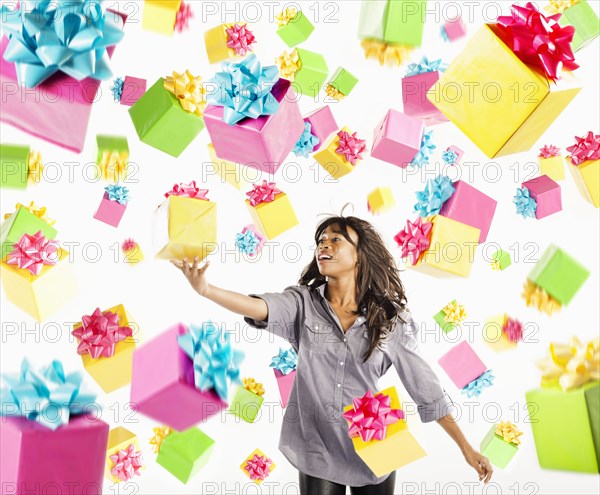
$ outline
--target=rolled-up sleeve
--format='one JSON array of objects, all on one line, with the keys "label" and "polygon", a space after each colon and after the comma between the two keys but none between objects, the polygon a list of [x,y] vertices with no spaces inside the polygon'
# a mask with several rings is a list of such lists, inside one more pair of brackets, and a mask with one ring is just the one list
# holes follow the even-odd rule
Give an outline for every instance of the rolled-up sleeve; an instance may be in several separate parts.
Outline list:
[{"label": "rolled-up sleeve", "polygon": [[393,355],[393,363],[405,388],[417,406],[419,415],[422,422],[428,422],[435,421],[453,412],[454,403],[441,384],[437,376],[427,361],[420,355],[418,345],[418,327],[410,315],[404,311],[403,316],[407,323],[398,320],[397,333]]}]

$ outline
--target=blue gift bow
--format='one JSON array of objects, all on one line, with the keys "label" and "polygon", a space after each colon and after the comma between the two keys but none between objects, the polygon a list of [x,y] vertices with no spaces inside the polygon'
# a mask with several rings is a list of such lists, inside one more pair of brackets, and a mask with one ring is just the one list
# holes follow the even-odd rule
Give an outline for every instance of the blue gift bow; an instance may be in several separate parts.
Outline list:
[{"label": "blue gift bow", "polygon": [[475,397],[479,397],[483,389],[487,387],[491,387],[495,378],[492,374],[492,370],[487,370],[460,390],[462,393],[466,394],[468,398]]},{"label": "blue gift bow", "polygon": [[453,150],[451,149],[447,149],[449,150],[445,150],[442,154],[442,158],[445,164],[450,165],[454,164],[458,158],[458,154]]},{"label": "blue gift bow", "polygon": [[116,103],[120,102],[122,95],[124,83],[124,79],[120,77],[118,77],[113,81],[113,85],[109,88],[111,91],[113,95],[114,100]]},{"label": "blue gift bow", "polygon": [[8,386],[0,389],[0,416],[14,416],[25,417],[55,431],[59,426],[68,424],[70,416],[85,413],[88,405],[93,403],[96,408],[96,394],[81,391],[83,372],[75,372],[65,375],[62,363],[54,359],[51,364],[36,371],[26,358],[22,360],[20,373],[3,374],[2,378]]},{"label": "blue gift bow", "polygon": [[409,77],[430,72],[438,71],[443,72],[447,69],[447,64],[443,63],[441,59],[434,60],[430,61],[427,57],[422,57],[420,63],[415,63],[409,64],[405,77]]},{"label": "blue gift bow", "polygon": [[525,218],[530,217],[535,218],[536,208],[537,210],[537,203],[534,198],[530,197],[530,191],[525,187],[517,188],[516,194],[513,198],[513,202],[516,205],[517,213],[521,215]]},{"label": "blue gift bow", "polygon": [[320,142],[319,138],[311,133],[312,127],[310,122],[304,121],[304,130],[302,134],[292,150],[295,156],[302,156],[305,158],[309,158],[309,155]]},{"label": "blue gift bow", "polygon": [[450,41],[444,25],[442,25],[440,31],[440,35],[443,40],[443,41],[448,42]]},{"label": "blue gift bow", "polygon": [[263,115],[271,115],[276,113],[280,105],[276,98],[271,93],[274,85],[279,79],[279,70],[275,65],[262,68],[261,64],[256,55],[252,53],[240,62],[223,62],[222,71],[215,74],[214,78],[209,81],[217,86],[216,90],[208,95],[207,103],[224,108],[223,121],[232,126],[247,117],[255,119]]},{"label": "blue gift bow", "polygon": [[444,202],[451,197],[455,190],[451,180],[448,176],[442,175],[438,175],[436,178],[428,180],[424,191],[420,191],[416,192],[418,203],[415,204],[414,209],[421,217],[425,217],[439,214]]},{"label": "blue gift bow", "polygon": [[129,195],[129,191],[127,187],[116,184],[110,184],[104,188],[107,194],[110,201],[116,201],[122,204],[126,204],[130,199]]},{"label": "blue gift bow", "polygon": [[120,42],[124,35],[122,28],[124,22],[120,15],[112,13],[112,18],[107,20],[99,0],[21,0],[19,9],[10,10],[4,5],[0,10],[3,27],[9,34],[9,43],[3,57],[10,62],[14,62],[19,83],[29,87],[35,87],[56,73],[63,72],[77,80],[82,80],[88,77],[100,80],[106,79],[112,76],[109,66],[109,59],[106,48]]},{"label": "blue gift bow", "polygon": [[286,375],[297,369],[297,359],[298,357],[295,351],[291,348],[285,350],[280,347],[277,355],[272,357],[272,360],[269,366],[280,371],[284,375]]},{"label": "blue gift bow", "polygon": [[245,356],[244,352],[232,349],[230,342],[230,335],[213,323],[209,321],[203,323],[199,326],[191,325],[188,333],[177,336],[178,344],[186,354],[193,362],[195,387],[203,392],[213,389],[223,401],[227,401],[228,393],[228,381],[241,384],[239,365]]},{"label": "blue gift bow", "polygon": [[436,147],[432,142],[432,138],[433,130],[426,129],[423,135],[420,148],[413,158],[410,163],[416,166],[420,166],[429,164],[429,158],[433,152]]},{"label": "blue gift bow", "polygon": [[251,255],[255,253],[257,246],[260,244],[260,240],[252,230],[248,229],[243,233],[236,233],[236,245],[242,253]]}]

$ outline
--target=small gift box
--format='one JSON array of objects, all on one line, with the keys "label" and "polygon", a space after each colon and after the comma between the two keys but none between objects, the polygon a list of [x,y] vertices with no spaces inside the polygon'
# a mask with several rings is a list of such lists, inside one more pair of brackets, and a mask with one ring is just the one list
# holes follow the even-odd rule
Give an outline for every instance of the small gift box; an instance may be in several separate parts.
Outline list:
[{"label": "small gift box", "polygon": [[277,465],[259,449],[257,448],[248,456],[240,466],[243,472],[253,481],[258,484],[261,484],[270,474]]},{"label": "small gift box", "polygon": [[129,200],[129,191],[127,187],[116,184],[112,184],[105,187],[105,191],[99,207],[92,217],[114,227],[118,227],[127,207]]},{"label": "small gift box", "polygon": [[443,40],[447,42],[453,42],[465,36],[467,31],[466,26],[463,21],[460,16],[453,19],[446,20],[443,24],[440,30],[440,34]]},{"label": "small gift box", "polygon": [[201,79],[186,71],[183,75],[173,71],[173,76],[161,78],[128,110],[137,133],[141,141],[172,156],[177,157],[185,150],[204,128],[203,112],[206,105],[205,94]]},{"label": "small gift box", "polygon": [[[579,67],[575,64],[570,45],[573,34],[558,25],[556,19],[544,17],[532,3],[522,7],[515,5],[511,7],[512,16],[500,16],[497,23],[484,25],[469,41],[461,53],[454,59],[440,79],[427,93],[428,99],[490,158],[529,150],[539,139],[553,121],[582,88],[570,71]],[[538,50],[536,44],[538,39],[546,39],[553,47],[552,51]],[[464,90],[468,85],[473,91]]]},{"label": "small gift box", "polygon": [[125,482],[131,480],[136,476],[140,476],[145,468],[141,450],[137,436],[130,431],[120,426],[110,430],[108,437],[105,472],[105,478],[114,483]]},{"label": "small gift box", "polygon": [[318,151],[323,145],[323,144],[330,135],[337,132],[339,128],[336,122],[330,107],[326,105],[310,113],[303,119],[311,125],[310,131],[319,141],[314,147],[312,151]]},{"label": "small gift box", "polygon": [[297,11],[294,7],[290,7],[283,10],[276,18],[278,26],[277,33],[280,38],[290,47],[297,45],[307,40],[315,28],[302,11]]},{"label": "small gift box", "polygon": [[456,326],[463,322],[467,315],[464,306],[457,303],[456,299],[454,299],[432,317],[435,320],[445,333],[448,333],[456,328]]},{"label": "small gift box", "polygon": [[316,97],[327,78],[329,71],[325,58],[321,54],[304,49],[296,48],[289,56],[286,52],[278,58],[278,63],[282,76],[292,81],[292,87],[296,93],[307,96]]},{"label": "small gift box", "polygon": [[283,409],[287,406],[295,378],[297,367],[297,353],[291,348],[285,350],[280,347],[278,354],[272,357],[272,360],[269,366],[273,369],[280,394],[280,402]]},{"label": "small gift box", "polygon": [[564,180],[565,176],[565,169],[564,160],[560,153],[560,149],[552,145],[547,145],[540,149],[539,158],[540,175],[546,175],[555,181]]},{"label": "small gift box", "polygon": [[83,316],[81,321],[75,324],[71,333],[77,338],[78,343],[77,352],[81,357],[84,368],[88,373],[106,393],[112,392],[130,383],[132,375],[132,357],[141,336],[138,328],[122,304],[118,305],[102,312],[98,307],[91,315]]},{"label": "small gift box", "polygon": [[427,454],[409,431],[406,422],[395,387],[390,387],[374,394],[369,390],[363,397],[355,398],[353,404],[345,407],[342,417],[348,421],[349,427],[348,435],[352,438],[352,442],[356,452],[376,476],[380,477],[422,457]]},{"label": "small gift box", "polygon": [[207,464],[214,448],[215,441],[210,437],[197,428],[192,428],[181,432],[173,432],[166,437],[162,442],[156,461],[160,465],[183,483],[187,484],[191,478],[198,474],[201,468]]},{"label": "small gift box", "polygon": [[375,39],[391,44],[407,45],[413,47],[419,47],[422,41],[427,0],[384,0],[382,1],[366,1],[362,3],[359,20],[358,38]]},{"label": "small gift box", "polygon": [[531,425],[539,464],[541,468],[598,474],[600,463],[600,381],[600,346],[597,338],[588,342],[582,342],[573,336],[567,344],[550,343],[550,356],[535,363],[543,371],[541,387],[527,391],[525,395],[529,414],[537,419]]},{"label": "small gift box", "polygon": [[339,101],[349,95],[358,82],[358,79],[348,71],[342,67],[338,67],[327,83],[325,90],[328,96]]},{"label": "small gift box", "polygon": [[205,32],[204,37],[208,59],[211,64],[240,56],[244,56],[249,52],[253,51],[252,45],[255,41],[255,37],[245,22],[239,23],[230,23],[222,24]]},{"label": "small gift box", "polygon": [[442,154],[442,158],[445,164],[450,165],[458,165],[460,162],[464,154],[464,151],[457,147],[453,145],[447,148]]},{"label": "small gift box", "polygon": [[174,33],[177,15],[183,3],[182,0],[144,0],[142,22],[142,29],[166,35],[171,35]]},{"label": "small gift box", "polygon": [[594,135],[591,131],[584,137],[575,137],[576,143],[566,149],[572,154],[568,158],[568,165],[576,184],[578,190],[583,197],[597,208],[600,208],[600,135]]},{"label": "small gift box", "polygon": [[463,340],[440,358],[439,357],[438,363],[444,370],[452,381],[458,388],[462,389],[467,386],[479,377],[486,372],[487,368],[467,341]]},{"label": "small gift box", "polygon": [[571,26],[575,28],[572,46],[573,51],[578,51],[596,38],[600,33],[600,22],[596,13],[587,0],[549,0],[549,4],[543,9],[551,15],[558,14],[562,14],[558,21],[561,26],[566,27]]},{"label": "small gift box", "polygon": [[516,349],[517,343],[523,339],[523,328],[522,323],[518,320],[510,317],[505,313],[489,318],[485,323],[483,329],[483,339],[494,351],[503,351]]},{"label": "small gift box", "polygon": [[183,184],[175,185],[171,191],[164,194],[167,198],[157,209],[154,214],[154,244],[157,251],[156,258],[170,260],[180,260],[186,257],[191,260],[197,256],[201,262],[209,254],[216,249],[217,221],[217,205],[206,197],[208,190],[198,188],[193,180],[189,185]]},{"label": "small gift box", "polygon": [[353,134],[348,127],[343,127],[339,132],[330,135],[318,152],[314,154],[314,158],[327,172],[333,178],[338,179],[346,175],[354,170],[359,161],[363,159],[363,155],[366,151],[366,141],[358,138],[355,131]]},{"label": "small gift box", "polygon": [[129,264],[134,265],[143,261],[144,257],[143,253],[138,243],[132,239],[128,238],[123,242],[121,246],[124,257],[124,262]]},{"label": "small gift box", "polygon": [[285,232],[295,226],[299,223],[288,195],[276,188],[274,182],[267,183],[264,179],[262,185],[253,185],[253,190],[246,193],[249,198],[245,200],[253,222],[267,238],[270,240]]},{"label": "small gift box", "polygon": [[251,224],[244,227],[241,233],[236,234],[236,247],[245,254],[251,257],[257,256],[260,252],[266,241],[265,237],[259,233],[257,228]]},{"label": "small gift box", "polygon": [[394,207],[395,203],[394,197],[391,189],[387,187],[378,187],[369,193],[367,200],[368,211],[374,214],[380,214]]},{"label": "small gift box", "polygon": [[390,109],[384,118],[375,130],[373,143],[371,151],[371,156],[405,169],[410,164],[415,156],[420,150],[425,130],[423,121],[415,117],[409,116],[395,110]]},{"label": "small gift box", "polygon": [[124,180],[127,175],[127,166],[129,158],[129,149],[127,137],[121,136],[97,135],[96,139],[97,151],[97,155],[96,162],[99,168],[101,177],[106,180],[117,182]]},{"label": "small gift box", "polygon": [[419,63],[413,63],[409,65],[406,73],[402,80],[402,98],[405,114],[421,119],[428,125],[433,125],[449,121],[436,106],[427,99],[426,93],[439,79],[441,75],[446,69],[446,64],[442,63],[441,59],[429,61],[427,57],[423,57]]},{"label": "small gift box", "polygon": [[29,146],[23,145],[16,145],[0,144],[0,188],[26,189],[28,184],[39,182],[42,177],[42,169],[43,167],[40,153],[31,150]]},{"label": "small gift box", "polygon": [[248,423],[252,423],[255,421],[259,411],[264,401],[264,388],[262,384],[255,382],[253,378],[243,378],[243,386],[239,387],[231,402],[229,410],[236,415]]},{"label": "small gift box", "polygon": [[33,201],[29,207],[19,204],[17,204],[15,212],[5,215],[5,219],[0,226],[0,237],[2,245],[1,259],[5,259],[5,257],[13,251],[13,247],[24,234],[33,233],[40,231],[48,239],[54,239],[57,234],[57,230],[53,227],[54,221],[46,217],[46,207],[35,208]]},{"label": "small gift box", "polygon": [[501,421],[493,426],[481,442],[480,447],[480,452],[489,459],[492,464],[500,468],[504,469],[517,452],[519,447],[520,441],[519,437],[523,434],[514,424],[509,421]]},{"label": "small gift box", "polygon": [[114,99],[122,105],[129,106],[134,105],[143,95],[146,91],[147,85],[146,79],[138,78],[130,76],[126,76],[119,85],[118,90],[118,99],[115,91],[112,87]]},{"label": "small gift box", "polygon": [[517,193],[513,201],[517,206],[517,213],[522,214],[525,218],[528,216],[534,216],[537,220],[558,212],[562,210],[561,191],[560,185],[545,174],[522,183],[522,187]]},{"label": "small gift box", "polygon": [[500,249],[492,254],[491,263],[492,269],[497,271],[501,271],[505,269],[512,264],[511,258],[509,253]]},{"label": "small gift box", "polygon": [[0,427],[0,478],[3,488],[16,495],[25,495],[43,488],[60,493],[77,492],[83,490],[89,493],[102,493],[103,478],[109,425],[96,415],[88,413],[98,408],[94,395],[84,391],[81,381],[83,375],[79,372],[66,373],[60,361],[53,361],[48,367],[34,370],[25,358],[22,364],[20,373],[2,375],[9,389],[3,390]]}]

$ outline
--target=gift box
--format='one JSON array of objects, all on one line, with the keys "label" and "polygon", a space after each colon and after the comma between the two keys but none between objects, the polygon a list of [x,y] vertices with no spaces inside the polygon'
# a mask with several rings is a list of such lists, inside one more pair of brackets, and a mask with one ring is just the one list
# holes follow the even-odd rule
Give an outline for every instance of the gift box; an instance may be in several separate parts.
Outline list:
[{"label": "gift box", "polygon": [[450,165],[458,165],[460,162],[464,154],[464,151],[457,147],[453,145],[450,146],[443,152],[442,157],[445,164]]},{"label": "gift box", "polygon": [[456,328],[466,317],[466,313],[463,306],[458,304],[456,299],[454,299],[437,313],[432,317],[435,320],[445,333],[448,333]]},{"label": "gift box", "polygon": [[126,76],[123,83],[121,91],[120,104],[127,106],[132,106],[139,100],[146,91],[147,85],[147,80],[130,76]]},{"label": "gift box", "polygon": [[518,321],[511,318],[505,313],[491,317],[486,320],[483,329],[483,341],[487,344],[494,350],[499,352],[516,349],[518,341],[522,339],[522,325]]},{"label": "gift box", "polygon": [[453,42],[465,36],[467,31],[466,27],[461,17],[445,21],[441,29],[440,33],[443,39],[448,42]]},{"label": "gift box", "polygon": [[236,247],[249,256],[254,257],[260,253],[266,241],[265,238],[252,223],[243,228],[241,233],[236,235]]},{"label": "gift box", "polygon": [[33,234],[39,231],[48,239],[54,239],[57,234],[57,230],[41,218],[33,213],[28,208],[21,205],[17,210],[8,217],[5,221],[0,224],[0,237],[2,245],[1,259],[5,260],[5,257],[13,251],[14,244],[25,234]]},{"label": "gift box", "polygon": [[276,466],[274,462],[264,454],[261,450],[257,448],[248,456],[240,466],[242,470],[251,480],[260,485],[270,474]]},{"label": "gift box", "polygon": [[547,175],[542,175],[522,183],[522,187],[526,187],[529,192],[530,197],[534,199],[536,203],[535,214],[536,219],[540,219],[558,212],[562,210],[561,193],[561,187]]},{"label": "gift box", "polygon": [[[99,206],[93,216],[93,218],[103,222],[116,228],[119,224],[126,210],[128,202],[128,192],[127,188],[116,185],[111,188],[111,186],[106,188]],[[120,194],[119,191],[125,190],[124,194]]]},{"label": "gift box", "polygon": [[25,145],[18,145],[0,144],[0,188],[26,189],[29,182],[41,180],[42,165],[39,153],[31,151],[30,147]]},{"label": "gift box", "polygon": [[183,1],[179,0],[144,0],[142,23],[142,29],[166,35],[172,35],[174,31],[177,14]]},{"label": "gift box", "polygon": [[341,67],[337,69],[329,80],[326,87],[326,91],[329,96],[337,100],[340,100],[349,95],[358,82],[358,79],[348,71]]},{"label": "gift box", "polygon": [[394,207],[395,206],[395,202],[391,188],[385,187],[378,187],[369,193],[367,200],[368,211],[372,213],[377,214],[382,213]]},{"label": "gift box", "polygon": [[244,385],[239,387],[231,402],[229,410],[240,418],[249,423],[255,422],[258,413],[264,401],[264,389],[261,383],[255,383],[253,379],[244,379]]},{"label": "gift box", "polygon": [[463,340],[440,358],[438,360],[439,365],[442,367],[454,384],[461,389],[486,372],[487,368],[475,352],[467,341]]},{"label": "gift box", "polygon": [[323,167],[332,178],[338,179],[353,171],[366,150],[366,142],[356,137],[356,132],[352,133],[348,127],[344,127],[338,132],[330,135],[318,152],[313,155],[314,159]]},{"label": "gift box", "polygon": [[297,52],[299,69],[294,74],[292,86],[295,92],[302,95],[314,97],[318,94],[326,80],[329,72],[325,59],[321,54],[304,49],[298,48],[294,50]]},{"label": "gift box", "polygon": [[287,194],[277,189],[274,183],[267,184],[265,180],[261,186],[255,185],[253,190],[247,193],[249,197],[245,202],[249,211],[253,222],[267,238],[270,240],[280,235],[298,224],[299,222],[289,198]]},{"label": "gift box", "polygon": [[590,130],[585,137],[575,137],[576,143],[566,149],[572,154],[568,158],[568,165],[580,194],[589,202],[593,204],[596,208],[600,207],[600,135],[595,135]]},{"label": "gift box", "polygon": [[384,118],[375,130],[373,144],[371,150],[371,156],[400,167],[405,168],[409,165],[414,157],[420,150],[425,128],[423,121],[417,118],[402,113],[395,110],[390,109]]},{"label": "gift box", "polygon": [[442,63],[441,59],[430,61],[424,56],[419,63],[414,63],[409,65],[405,77],[402,78],[402,97],[404,113],[422,120],[428,125],[433,125],[449,121],[432,102],[428,100],[426,95],[428,90],[438,81],[445,68],[445,64]]},{"label": "gift box", "polygon": [[359,21],[358,38],[375,39],[391,44],[408,45],[414,47],[420,46],[422,41],[427,0],[385,0],[381,1],[363,1],[360,12]]},{"label": "gift box", "polygon": [[208,59],[211,64],[232,58],[246,55],[247,52],[252,51],[252,44],[255,38],[252,32],[248,29],[247,24],[243,23],[230,23],[222,24],[205,32],[204,37]]},{"label": "gift box", "polygon": [[492,464],[500,468],[504,469],[508,464],[517,452],[519,447],[520,441],[518,437],[522,434],[515,425],[507,421],[501,421],[500,423],[493,425],[480,444],[480,452],[489,459]]},{"label": "gift box", "polygon": [[256,180],[260,174],[256,169],[252,170],[240,164],[219,158],[216,154],[214,147],[211,142],[208,145],[208,150],[211,163],[214,167],[215,171],[223,182],[227,182],[238,190],[246,189],[251,186],[251,179]]},{"label": "gift box", "polygon": [[279,390],[280,398],[280,403],[283,408],[287,407],[295,379],[296,375],[296,370],[294,370],[289,373],[284,375],[280,370],[274,369],[274,373],[277,384]]},{"label": "gift box", "polygon": [[129,149],[127,137],[123,136],[97,135],[96,139],[97,155],[96,162],[100,170],[101,177],[112,182],[118,182],[124,180],[127,175],[127,165],[129,158]]},{"label": "gift box", "polygon": [[144,257],[143,253],[138,243],[130,238],[124,241],[121,246],[124,257],[124,262],[129,264],[134,265],[143,261]]},{"label": "gift box", "polygon": [[306,41],[315,28],[302,11],[296,11],[294,7],[285,9],[277,18],[279,27],[276,32],[281,39],[286,43],[288,47],[292,47]]},{"label": "gift box", "polygon": [[492,256],[491,261],[492,269],[494,270],[501,271],[505,269],[512,264],[511,258],[509,253],[499,248]]},{"label": "gift box", "polygon": [[142,453],[137,436],[130,431],[120,426],[110,430],[108,437],[107,449],[105,463],[105,478],[113,483],[126,482],[142,474],[141,471],[146,468],[143,462]]},{"label": "gift box", "polygon": [[278,354],[272,357],[272,360],[269,367],[273,368],[274,373],[280,394],[280,402],[283,409],[287,406],[296,375],[297,363],[297,354],[293,348],[286,349],[280,348]]},{"label": "gift box", "polygon": [[[349,432],[356,452],[376,476],[380,477],[422,457],[426,456],[426,453],[408,429],[407,425],[395,387],[391,387],[372,394],[369,391],[363,399],[375,398],[380,404],[374,405],[364,412],[367,417],[386,418],[383,431],[376,432],[373,436],[362,432],[353,437],[354,423],[350,418],[355,410],[365,408],[360,403],[361,399],[354,399],[354,404],[344,407],[344,417],[348,420],[350,427]],[[377,431],[375,424],[372,431]],[[396,418],[396,422],[389,423]],[[391,413],[396,410],[396,414]]]},{"label": "gift box", "polygon": [[210,437],[197,428],[192,428],[182,432],[173,432],[164,439],[157,457],[155,461],[183,483],[187,484],[191,478],[198,474],[201,468],[207,464],[214,448],[215,441]]},{"label": "gift box", "polygon": [[[546,6],[544,10],[550,14],[562,13],[562,15],[558,21],[562,27],[573,26],[575,29],[572,46],[573,51],[578,51],[596,38],[600,32],[599,20],[594,10],[590,5],[587,0],[571,0],[570,2],[550,1],[550,5]],[[558,10],[554,4],[558,4]],[[567,3],[566,8],[563,7]]]},{"label": "gift box", "polygon": [[313,152],[318,151],[330,135],[338,131],[339,128],[336,122],[330,107],[326,105],[315,110],[307,115],[303,120],[311,125],[311,133],[319,139],[319,143],[314,147]]},{"label": "gift box", "polygon": [[545,146],[540,149],[539,158],[539,163],[540,175],[546,175],[555,181],[564,180],[565,174],[565,169],[564,160],[560,153],[560,149],[551,145],[549,146]]}]

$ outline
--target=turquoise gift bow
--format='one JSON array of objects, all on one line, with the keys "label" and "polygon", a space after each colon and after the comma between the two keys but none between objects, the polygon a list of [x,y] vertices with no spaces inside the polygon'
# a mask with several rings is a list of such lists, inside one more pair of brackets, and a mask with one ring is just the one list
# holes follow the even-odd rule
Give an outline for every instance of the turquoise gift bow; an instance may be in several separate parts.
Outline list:
[{"label": "turquoise gift bow", "polygon": [[297,359],[298,357],[296,353],[292,348],[285,350],[280,347],[278,355],[272,357],[272,360],[269,366],[280,371],[284,375],[286,375],[297,369]]},{"label": "turquoise gift bow", "polygon": [[491,387],[493,383],[494,377],[491,370],[486,370],[485,372],[461,389],[461,393],[466,394],[468,398],[479,397],[482,392],[484,388]]},{"label": "turquoise gift bow", "polygon": [[431,155],[436,148],[436,145],[433,144],[432,139],[433,131],[429,129],[426,129],[423,135],[420,148],[413,158],[410,163],[416,166],[420,166],[429,164],[429,159]]},{"label": "turquoise gift bow", "polygon": [[107,79],[113,75],[109,67],[109,59],[106,48],[120,42],[124,35],[123,30],[124,20],[114,12],[108,20],[98,0],[43,0],[39,1],[21,0],[19,9],[10,10],[4,5],[0,11],[3,27],[9,34],[9,43],[3,57],[10,62],[14,62],[19,83],[31,88],[36,86],[58,72],[62,72],[79,81],[88,77],[100,80]]},{"label": "turquoise gift bow", "polygon": [[239,365],[245,356],[242,351],[232,349],[230,342],[230,335],[223,332],[221,328],[209,321],[203,323],[199,326],[191,325],[188,333],[177,336],[179,345],[186,354],[193,361],[194,371],[194,380],[196,388],[203,392],[213,389],[223,401],[227,401],[229,382],[235,382],[241,384]]},{"label": "turquoise gift bow", "polygon": [[27,418],[55,431],[59,426],[68,424],[70,416],[85,413],[88,405],[95,404],[96,394],[83,392],[81,388],[83,377],[83,372],[75,372],[65,375],[62,363],[54,359],[51,364],[37,371],[33,369],[26,357],[22,362],[20,374],[3,374],[2,378],[9,387],[0,389],[0,416],[18,416]]},{"label": "turquoise gift bow", "polygon": [[309,122],[305,121],[304,124],[304,130],[302,134],[292,150],[295,156],[302,156],[305,158],[309,158],[309,155],[320,142],[319,138],[312,134],[312,127]]},{"label": "turquoise gift bow", "polygon": [[121,204],[126,204],[130,199],[129,194],[129,190],[126,186],[122,186],[118,184],[110,184],[104,188],[107,194],[110,201],[115,201]]},{"label": "turquoise gift bow", "polygon": [[408,77],[426,73],[431,72],[438,71],[443,72],[447,69],[447,64],[443,63],[441,59],[434,60],[430,61],[427,57],[422,57],[420,63],[415,63],[409,64],[407,72],[404,77]]},{"label": "turquoise gift bow", "polygon": [[420,217],[425,217],[439,214],[444,202],[451,197],[455,190],[451,180],[448,176],[442,175],[438,175],[436,178],[428,180],[424,191],[419,191],[415,193],[418,201],[414,206],[414,210],[418,213]]},{"label": "turquoise gift bow", "polygon": [[516,206],[517,214],[523,215],[523,218],[529,218],[527,217],[535,218],[536,216],[537,203],[535,199],[530,196],[530,191],[526,187],[522,187],[517,189],[516,194],[513,198],[513,202]]},{"label": "turquoise gift bow", "polygon": [[254,255],[259,244],[260,244],[260,240],[252,230],[248,229],[243,233],[237,233],[235,242],[237,247],[242,253],[250,255]]}]

